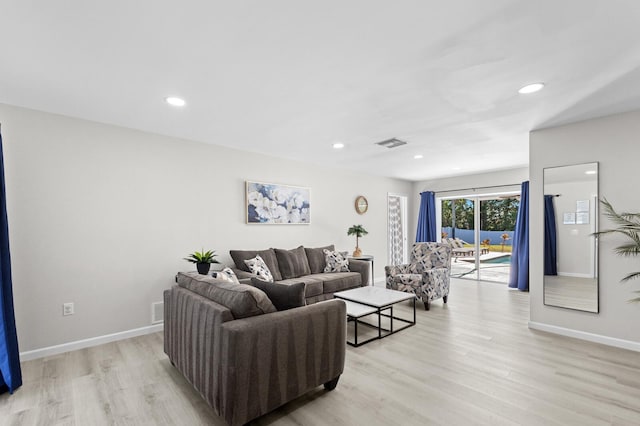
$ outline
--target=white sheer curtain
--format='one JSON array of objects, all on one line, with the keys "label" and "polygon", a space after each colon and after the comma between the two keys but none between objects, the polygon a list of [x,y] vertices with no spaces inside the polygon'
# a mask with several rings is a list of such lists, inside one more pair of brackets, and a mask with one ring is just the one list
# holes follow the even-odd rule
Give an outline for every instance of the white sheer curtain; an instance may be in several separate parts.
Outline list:
[{"label": "white sheer curtain", "polygon": [[405,220],[405,213],[403,209],[406,203],[402,196],[394,195],[389,194],[388,197],[388,265],[396,265],[405,263],[406,249],[406,237],[405,232],[406,227]]}]

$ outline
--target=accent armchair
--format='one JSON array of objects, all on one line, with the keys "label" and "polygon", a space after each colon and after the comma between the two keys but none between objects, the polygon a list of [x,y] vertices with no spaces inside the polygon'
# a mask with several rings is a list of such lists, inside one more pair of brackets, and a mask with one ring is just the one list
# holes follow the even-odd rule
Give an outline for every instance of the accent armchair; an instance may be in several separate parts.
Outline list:
[{"label": "accent armchair", "polygon": [[452,249],[450,244],[430,242],[414,243],[411,253],[411,259],[409,264],[385,266],[386,282],[386,287],[395,290],[414,293],[424,304],[425,310],[429,310],[431,301],[442,298],[444,303],[447,303],[450,285],[450,278]]}]

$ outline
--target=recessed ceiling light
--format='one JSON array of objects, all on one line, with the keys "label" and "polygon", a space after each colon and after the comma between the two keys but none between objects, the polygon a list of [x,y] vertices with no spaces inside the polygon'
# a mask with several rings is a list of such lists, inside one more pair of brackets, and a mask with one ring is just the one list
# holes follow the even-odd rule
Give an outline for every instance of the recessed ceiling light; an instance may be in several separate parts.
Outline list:
[{"label": "recessed ceiling light", "polygon": [[165,100],[167,103],[173,106],[181,107],[186,105],[186,103],[184,99],[177,97],[166,97]]},{"label": "recessed ceiling light", "polygon": [[597,171],[593,170],[588,170],[590,171],[586,171],[585,174],[590,175],[598,174],[597,173]]},{"label": "recessed ceiling light", "polygon": [[535,83],[527,85],[519,89],[518,92],[521,94],[528,94],[536,92],[544,88],[545,84],[540,82],[541,83]]},{"label": "recessed ceiling light", "polygon": [[335,149],[340,149],[344,148],[345,145],[342,143],[339,142],[335,143],[331,146]]},{"label": "recessed ceiling light", "polygon": [[416,154],[418,155],[414,155],[414,159],[422,159],[423,157],[423,155],[421,154]]}]

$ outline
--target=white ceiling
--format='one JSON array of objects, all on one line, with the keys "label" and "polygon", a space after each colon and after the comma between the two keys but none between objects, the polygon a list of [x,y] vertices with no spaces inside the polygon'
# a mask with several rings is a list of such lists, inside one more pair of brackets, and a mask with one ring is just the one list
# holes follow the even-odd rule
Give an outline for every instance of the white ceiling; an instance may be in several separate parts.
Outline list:
[{"label": "white ceiling", "polygon": [[[116,0],[97,2],[82,0],[35,1],[3,0],[0,10],[0,102],[173,136],[362,172],[411,180],[420,180],[528,165],[528,132],[532,129],[640,108],[640,0],[489,0],[408,1],[368,0],[280,0],[218,1]],[[533,95],[519,95],[516,90],[527,83],[545,81],[546,89]],[[395,136],[410,144],[391,150],[373,144]],[[182,111],[163,103],[164,96],[183,96],[188,104]],[[347,144],[339,153],[330,147],[336,140]]]}]

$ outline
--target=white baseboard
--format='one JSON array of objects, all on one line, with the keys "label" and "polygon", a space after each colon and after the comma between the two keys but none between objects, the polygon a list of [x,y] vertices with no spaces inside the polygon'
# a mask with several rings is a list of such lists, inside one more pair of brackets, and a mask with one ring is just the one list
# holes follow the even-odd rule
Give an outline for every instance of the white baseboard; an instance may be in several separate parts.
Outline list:
[{"label": "white baseboard", "polygon": [[96,346],[107,343],[153,333],[163,330],[163,323],[125,331],[76,341],[66,343],[20,353],[20,361],[26,361],[59,354],[75,350]]},{"label": "white baseboard", "polygon": [[595,277],[594,276],[590,274],[577,273],[563,272],[558,272],[557,275],[560,276],[572,277],[581,278],[586,278],[590,279]]},{"label": "white baseboard", "polygon": [[640,352],[640,342],[631,341],[605,336],[577,330],[560,327],[536,322],[529,321],[528,326],[529,328],[565,336],[616,347],[630,350]]}]

